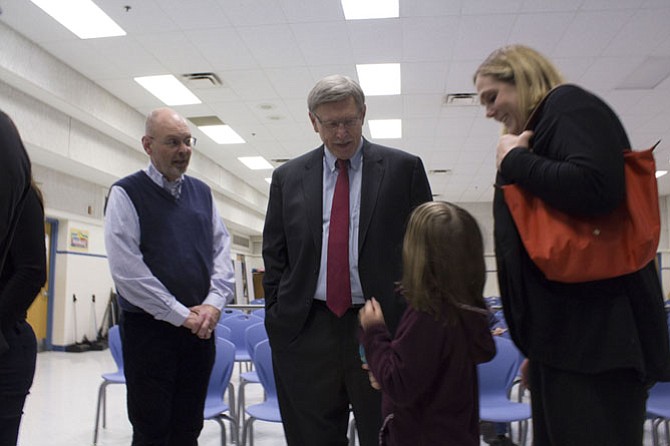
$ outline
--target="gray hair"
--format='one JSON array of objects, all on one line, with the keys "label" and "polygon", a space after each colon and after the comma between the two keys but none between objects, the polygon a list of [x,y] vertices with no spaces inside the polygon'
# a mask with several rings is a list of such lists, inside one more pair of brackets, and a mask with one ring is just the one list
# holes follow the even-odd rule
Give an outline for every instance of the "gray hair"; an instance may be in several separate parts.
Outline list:
[{"label": "gray hair", "polygon": [[310,92],[308,96],[308,110],[313,113],[321,104],[333,102],[338,102],[353,97],[356,105],[359,110],[363,110],[365,103],[365,96],[359,84],[348,76],[340,75],[332,75],[324,78],[317,82],[317,83]]}]

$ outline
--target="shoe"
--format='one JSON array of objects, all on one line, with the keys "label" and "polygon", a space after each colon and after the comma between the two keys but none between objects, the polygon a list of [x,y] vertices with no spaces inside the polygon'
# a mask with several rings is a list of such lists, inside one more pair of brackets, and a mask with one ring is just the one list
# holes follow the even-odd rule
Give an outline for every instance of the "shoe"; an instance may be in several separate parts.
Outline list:
[{"label": "shoe", "polygon": [[492,446],[518,446],[508,437],[504,435],[498,435],[496,439],[489,443]]}]

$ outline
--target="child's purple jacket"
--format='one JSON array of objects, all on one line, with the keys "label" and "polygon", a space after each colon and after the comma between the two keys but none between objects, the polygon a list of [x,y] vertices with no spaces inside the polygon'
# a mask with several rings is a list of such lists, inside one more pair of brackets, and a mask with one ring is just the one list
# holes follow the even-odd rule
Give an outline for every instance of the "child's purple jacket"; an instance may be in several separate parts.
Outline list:
[{"label": "child's purple jacket", "polygon": [[489,329],[487,316],[473,311],[462,311],[461,324],[448,326],[431,315],[408,307],[399,324],[395,339],[391,339],[390,334],[384,325],[376,325],[361,333],[361,342],[364,346],[370,370],[382,387],[382,414],[385,420],[380,437],[383,445],[422,445],[479,446],[479,421],[477,364],[491,360],[495,354],[495,346]]}]

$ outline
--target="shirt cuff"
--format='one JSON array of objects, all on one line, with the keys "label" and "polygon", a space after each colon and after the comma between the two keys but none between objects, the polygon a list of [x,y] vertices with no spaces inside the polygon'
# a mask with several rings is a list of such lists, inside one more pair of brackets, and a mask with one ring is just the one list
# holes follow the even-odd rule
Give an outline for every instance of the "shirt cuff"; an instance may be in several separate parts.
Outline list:
[{"label": "shirt cuff", "polygon": [[166,316],[163,320],[175,326],[179,327],[183,325],[187,318],[190,312],[190,310],[181,304],[177,302],[177,304]]},{"label": "shirt cuff", "polygon": [[226,303],[226,299],[222,297],[219,293],[210,292],[207,297],[203,302],[203,304],[211,305],[216,308],[220,311],[222,311]]}]

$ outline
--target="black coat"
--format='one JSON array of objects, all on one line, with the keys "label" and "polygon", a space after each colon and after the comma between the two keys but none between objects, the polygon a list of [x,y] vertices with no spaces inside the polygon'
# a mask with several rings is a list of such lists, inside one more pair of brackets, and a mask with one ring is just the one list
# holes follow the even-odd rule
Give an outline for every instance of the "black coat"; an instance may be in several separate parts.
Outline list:
[{"label": "black coat", "polygon": [[[512,337],[523,353],[532,360],[563,370],[587,373],[597,373],[618,368],[636,369],[644,380],[670,379],[670,355],[668,345],[668,331],[659,279],[653,262],[638,272],[612,279],[575,284],[565,284],[547,280],[530,259],[522,244],[499,187],[494,196],[494,233],[500,290],[506,317]],[[496,184],[517,183],[552,206],[574,215],[593,215],[609,213],[619,205],[625,194],[625,184],[622,151],[631,145],[618,117],[602,100],[578,87],[566,84],[554,92],[547,101],[535,126],[535,133],[531,141],[532,151],[516,147],[503,159]]]}]

